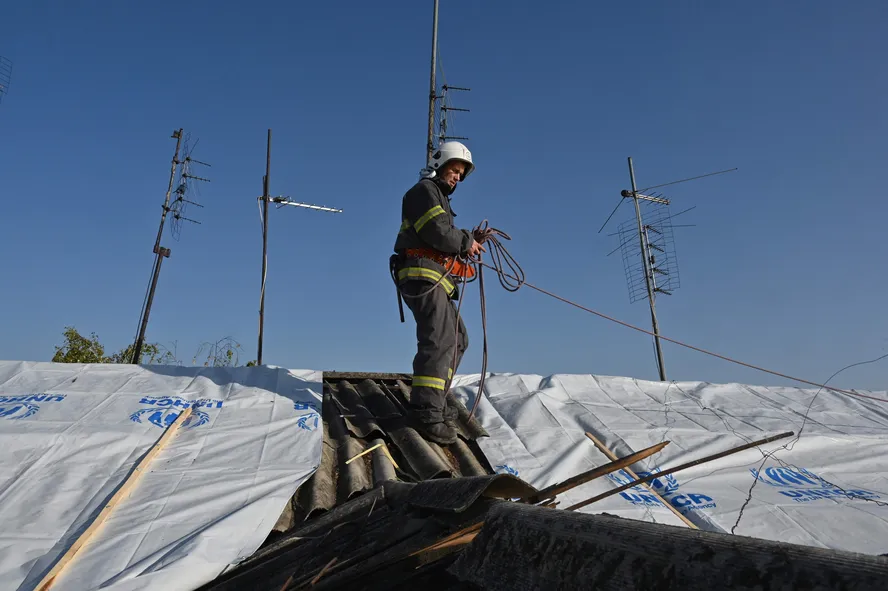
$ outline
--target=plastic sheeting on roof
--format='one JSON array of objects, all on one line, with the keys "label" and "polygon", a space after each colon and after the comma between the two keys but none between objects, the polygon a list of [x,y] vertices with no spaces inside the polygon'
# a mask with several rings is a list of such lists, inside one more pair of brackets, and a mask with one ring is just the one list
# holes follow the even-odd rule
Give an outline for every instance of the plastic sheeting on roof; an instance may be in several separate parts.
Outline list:
[{"label": "plastic sheeting on roof", "polygon": [[[702,530],[734,533],[772,540],[872,554],[888,553],[888,404],[824,390],[692,382],[651,382],[627,378],[584,375],[502,375],[487,377],[484,396],[476,412],[491,437],[477,441],[496,471],[513,473],[539,489],[609,461],[584,434],[589,431],[620,458],[667,439],[671,442],[664,450],[631,468],[642,476],[789,430],[802,436],[781,440],[654,480],[655,489]],[[637,486],[580,510],[608,514],[684,526],[650,491]],[[619,472],[559,495],[561,509],[630,481],[627,473]],[[474,399],[479,375],[468,375],[455,378],[455,393],[468,404]],[[740,516],[740,511],[750,494],[751,498]]]},{"label": "plastic sheeting on roof", "polygon": [[0,362],[0,589],[32,589],[93,519],[139,460],[152,446],[183,408],[193,406],[193,413],[166,448],[156,457],[129,497],[121,503],[57,581],[55,587],[69,589],[192,589],[216,577],[228,565],[253,553],[266,538],[294,491],[313,473],[320,461],[322,427],[319,418],[322,373],[269,368],[201,368],[154,366]]}]

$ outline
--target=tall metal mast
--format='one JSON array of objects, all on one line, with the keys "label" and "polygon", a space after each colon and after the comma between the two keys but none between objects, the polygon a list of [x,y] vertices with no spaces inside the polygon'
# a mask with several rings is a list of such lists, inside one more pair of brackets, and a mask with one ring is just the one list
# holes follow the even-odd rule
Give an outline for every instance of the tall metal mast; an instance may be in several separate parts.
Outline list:
[{"label": "tall metal mast", "polygon": [[658,365],[659,377],[661,381],[666,381],[666,376],[660,340],[658,319],[656,313],[652,273],[650,263],[650,253],[642,220],[632,158],[628,157],[628,161],[634,206],[639,235],[641,255],[644,270],[645,280],[650,308]]},{"label": "tall metal mast", "polygon": [[432,43],[430,75],[429,105],[428,118],[427,151],[426,165],[430,164],[433,151],[434,122],[435,114],[435,104],[437,97],[436,74],[437,52],[438,9],[439,4],[439,0],[434,0]]},{"label": "tall metal mast", "polygon": [[287,205],[332,213],[342,213],[342,209],[304,203],[294,201],[286,196],[271,197],[270,192],[270,175],[272,131],[269,127],[267,134],[266,174],[263,178],[263,195],[257,199],[261,201],[262,223],[262,241],[263,245],[259,321],[259,329],[257,353],[257,365],[263,365],[263,355],[265,298],[267,275],[267,256],[269,203],[275,203],[280,207]]},{"label": "tall metal mast", "polygon": [[[167,215],[172,212],[173,237],[177,240],[182,222],[201,223],[183,216],[186,202],[202,208],[200,204],[186,198],[190,193],[189,179],[208,182],[209,179],[196,176],[190,173],[192,163],[209,167],[209,164],[193,159],[190,154],[194,147],[189,148],[189,140],[183,133],[183,128],[173,131],[171,137],[177,141],[172,163],[168,187],[162,209],[162,213],[158,231],[153,250],[155,257],[151,278],[141,312],[136,340],[134,341],[131,363],[136,364],[141,362],[142,350],[163,260],[171,256],[171,249],[161,245]],[[173,188],[180,165],[182,166],[178,187],[174,191]],[[180,160],[180,154],[183,150],[183,139],[185,156]],[[175,191],[176,197],[171,204],[171,197]]]},{"label": "tall metal mast", "polygon": [[168,188],[162,210],[162,214],[157,236],[153,251],[155,255],[155,260],[147,297],[140,321],[138,334],[135,342],[131,363],[138,364],[141,360],[141,352],[144,341],[151,309],[163,259],[170,256],[170,249],[161,247],[161,242],[166,216],[170,209],[169,204],[177,169],[180,163],[179,158],[183,130],[180,128],[172,133],[171,137],[177,139],[176,147],[172,161]]}]

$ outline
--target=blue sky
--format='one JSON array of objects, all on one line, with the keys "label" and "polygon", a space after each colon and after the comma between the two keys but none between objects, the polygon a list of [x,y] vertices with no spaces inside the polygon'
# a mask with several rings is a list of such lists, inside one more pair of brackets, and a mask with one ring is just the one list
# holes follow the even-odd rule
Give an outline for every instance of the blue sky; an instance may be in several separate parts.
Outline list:
[{"label": "blue sky", "polygon": [[[387,262],[400,220],[400,201],[424,163],[432,1],[284,3],[71,3],[36,1],[5,6],[0,27],[0,54],[14,60],[12,83],[0,106],[0,228],[7,260],[0,278],[0,359],[49,360],[66,324],[97,334],[115,351],[132,341],[152,261],[152,248],[175,142],[169,134],[181,126],[200,142],[193,156],[213,165],[199,196],[201,226],[186,226],[179,241],[164,233],[173,256],[164,262],[148,335],[189,361],[201,342],[232,336],[243,344],[245,359],[255,357],[262,239],[256,202],[264,172],[266,129],[273,128],[272,193],[343,208],[341,216],[293,209],[271,210],[265,362],[283,366],[347,371],[409,371],[414,345],[413,323],[400,324]],[[884,226],[888,211],[881,176],[888,154],[883,34],[888,18],[884,2],[625,3],[607,6],[582,2],[484,2],[441,0],[439,55],[449,83],[473,89],[459,96],[454,132],[468,136],[478,169],[453,195],[458,224],[470,228],[485,218],[514,237],[510,247],[532,282],[608,314],[648,327],[647,303],[630,304],[614,237],[605,236],[632,213],[625,205],[601,235],[598,229],[628,184],[626,158],[632,155],[641,187],[734,166],[738,172],[668,188],[674,211],[695,205],[675,234],[682,288],[657,300],[662,334],[813,380],[823,380],[840,367],[888,352]],[[651,339],[526,290],[507,294],[490,278],[489,299],[490,370],[501,372],[575,372],[657,378]],[[665,344],[666,370],[671,379],[780,384],[782,380]],[[481,348],[477,287],[470,287],[464,307],[472,343],[460,372],[479,371]],[[850,370],[835,381],[838,385],[885,390],[888,361]]]}]

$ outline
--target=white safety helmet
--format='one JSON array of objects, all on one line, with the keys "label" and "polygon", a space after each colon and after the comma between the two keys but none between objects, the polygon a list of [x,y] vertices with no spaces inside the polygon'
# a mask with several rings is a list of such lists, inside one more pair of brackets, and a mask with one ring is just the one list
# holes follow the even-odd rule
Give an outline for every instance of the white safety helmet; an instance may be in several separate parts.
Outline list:
[{"label": "white safety helmet", "polygon": [[445,141],[433,152],[430,163],[430,167],[435,170],[439,170],[448,162],[452,160],[459,160],[466,163],[466,169],[460,181],[464,181],[475,168],[472,159],[471,153],[466,146],[457,141]]}]

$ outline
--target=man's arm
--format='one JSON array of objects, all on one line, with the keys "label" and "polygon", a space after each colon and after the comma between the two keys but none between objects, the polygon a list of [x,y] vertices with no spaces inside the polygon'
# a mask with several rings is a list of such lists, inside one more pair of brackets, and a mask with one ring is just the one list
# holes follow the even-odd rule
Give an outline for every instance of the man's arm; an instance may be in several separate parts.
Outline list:
[{"label": "man's arm", "polygon": [[431,189],[424,183],[419,183],[405,195],[405,208],[408,219],[420,238],[431,247],[448,254],[466,254],[470,249],[474,241],[470,231],[455,228],[450,222],[450,217],[436,199]]}]

